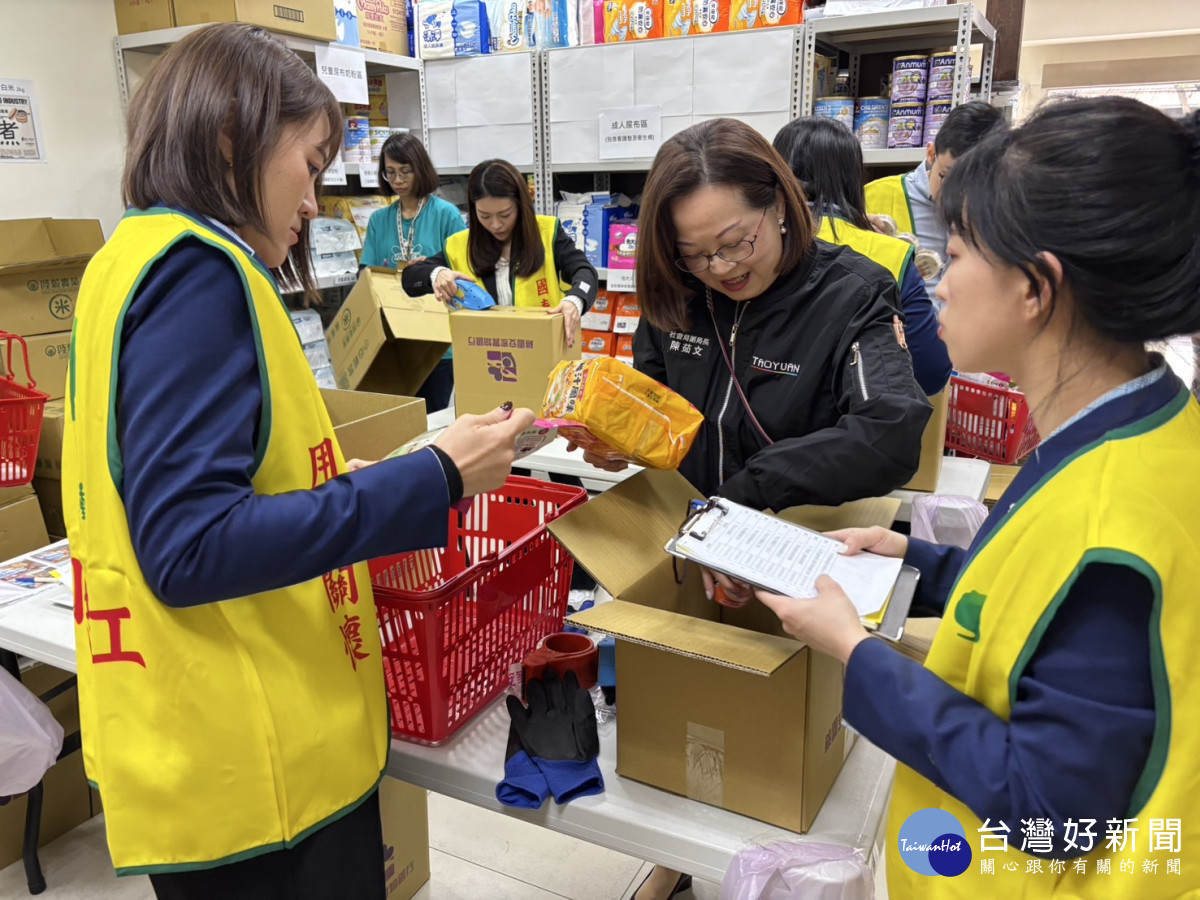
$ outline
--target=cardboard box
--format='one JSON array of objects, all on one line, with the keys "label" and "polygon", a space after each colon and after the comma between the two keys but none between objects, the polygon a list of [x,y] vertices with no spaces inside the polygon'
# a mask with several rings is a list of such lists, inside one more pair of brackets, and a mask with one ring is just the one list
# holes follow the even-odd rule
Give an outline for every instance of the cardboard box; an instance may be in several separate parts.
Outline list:
[{"label": "cardboard box", "polygon": [[512,307],[497,307],[482,312],[463,310],[449,315],[453,346],[455,393],[455,410],[458,415],[485,413],[510,400],[518,407],[540,410],[550,374],[561,360],[577,360],[581,358],[581,337],[578,333],[573,347],[567,348],[561,314],[549,315],[542,309],[524,309]]},{"label": "cardboard box", "polygon": [[28,496],[34,492],[34,486],[28,483],[9,487],[0,488],[0,508],[5,507],[15,502]]},{"label": "cardboard box", "polygon": [[356,389],[413,396],[444,355],[451,342],[449,315],[444,305],[431,296],[411,298],[404,292],[397,270],[370,268],[362,271],[357,282],[325,332],[337,384],[343,390]]},{"label": "cardboard box", "polygon": [[123,35],[170,28],[176,26],[172,0],[114,0],[117,25],[117,33]]},{"label": "cardboard box", "polygon": [[[645,470],[547,525],[553,534],[616,599],[570,617],[573,623],[617,637],[616,664],[621,706],[617,766],[620,775],[798,832],[809,829],[846,756],[841,722],[842,666],[783,634],[778,620],[761,603],[731,611],[705,598],[698,567],[687,566],[682,586],[675,581],[672,558],[661,548],[676,533],[690,501],[700,495],[678,472]],[[830,507],[801,507],[781,517],[820,530],[849,526],[891,525],[900,503],[887,497]]]},{"label": "cardboard box", "polygon": [[621,294],[617,296],[614,312],[613,325],[613,332],[620,334],[632,334],[637,330],[641,317],[640,310],[636,295],[630,294]]},{"label": "cardboard box", "polygon": [[904,489],[917,491],[932,492],[936,489],[945,453],[945,435],[947,419],[949,391],[945,389],[929,399],[933,407],[933,411],[922,436],[920,460],[918,470]]},{"label": "cardboard box", "polygon": [[425,790],[389,777],[381,780],[379,793],[384,845],[386,893],[387,900],[409,900],[430,879],[428,812],[428,796]]},{"label": "cardboard box", "polygon": [[44,407],[41,431],[35,466],[35,477],[61,479],[61,465],[63,438],[65,422],[65,399],[49,400]]},{"label": "cardboard box", "polygon": [[71,327],[81,279],[88,260],[105,243],[98,220],[42,219],[0,220],[0,307],[3,311],[0,323],[5,331],[26,336],[62,331]]},{"label": "cardboard box", "polygon": [[[48,770],[43,780],[44,787],[39,846],[42,847],[101,812],[98,794],[91,789],[86,779],[81,751],[69,755]],[[22,859],[27,795],[0,798],[0,870]],[[77,689],[71,688],[49,701],[48,707],[67,735],[79,730]],[[72,676],[68,673],[45,665],[38,664],[22,672],[22,682],[35,694],[40,696]],[[53,885],[54,873],[50,869],[47,880]]]},{"label": "cardboard box", "polygon": [[[71,331],[62,331],[57,333],[28,336],[25,341],[28,352],[29,369],[36,384],[36,389],[45,392],[52,399],[64,398],[66,391]],[[13,346],[13,365],[19,383],[26,384],[26,373],[19,346]],[[8,375],[6,357],[0,356],[0,374]]]},{"label": "cardboard box", "polygon": [[633,335],[616,335],[614,350],[612,355],[616,358],[632,366],[634,362]]},{"label": "cardboard box", "polygon": [[174,0],[176,24],[182,26],[220,22],[241,22],[260,26],[273,31],[307,37],[321,41],[334,42],[337,35],[332,0],[286,0],[282,3],[271,0]]},{"label": "cardboard box", "polygon": [[0,561],[5,561],[45,546],[50,542],[37,496],[27,493],[24,497],[0,508]]},{"label": "cardboard box", "polygon": [[406,10],[406,3],[400,0],[358,0],[359,38],[361,47],[401,56],[410,56]]},{"label": "cardboard box", "polygon": [[581,327],[586,330],[603,332],[612,331],[615,303],[614,296],[609,294],[606,290],[601,289],[598,294],[591,308],[582,316]]},{"label": "cardboard box", "polygon": [[61,480],[57,479],[35,477],[30,488],[35,491],[48,537],[51,543],[57,537],[66,536],[66,531]]},{"label": "cardboard box", "polygon": [[424,399],[351,391],[322,389],[321,393],[334,426],[335,435],[346,459],[357,458],[370,461],[380,460],[397,447],[428,429]]},{"label": "cardboard box", "polygon": [[582,334],[582,344],[581,357],[585,359],[614,356],[615,337],[611,332],[584,330]]},{"label": "cardboard box", "polygon": [[984,500],[985,505],[990,509],[1001,497],[1011,484],[1013,480],[1021,471],[1021,466],[1007,466],[992,464],[990,468],[990,477]]}]

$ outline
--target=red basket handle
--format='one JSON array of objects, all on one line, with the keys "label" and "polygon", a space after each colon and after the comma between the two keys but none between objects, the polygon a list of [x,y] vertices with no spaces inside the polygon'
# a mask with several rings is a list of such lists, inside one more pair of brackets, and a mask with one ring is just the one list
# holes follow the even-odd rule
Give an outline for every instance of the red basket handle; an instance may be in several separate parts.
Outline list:
[{"label": "red basket handle", "polygon": [[7,377],[8,381],[14,381],[16,376],[12,363],[12,344],[13,340],[20,342],[23,355],[27,379],[29,388],[36,388],[37,382],[33,378],[30,370],[28,352],[24,339],[20,336],[0,330],[0,340],[5,340],[7,348],[6,369],[8,373]]}]

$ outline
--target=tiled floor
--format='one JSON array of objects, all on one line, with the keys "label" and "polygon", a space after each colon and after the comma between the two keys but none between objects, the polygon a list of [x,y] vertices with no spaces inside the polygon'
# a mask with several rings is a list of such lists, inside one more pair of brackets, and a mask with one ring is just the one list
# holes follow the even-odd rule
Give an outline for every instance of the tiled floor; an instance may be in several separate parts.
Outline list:
[{"label": "tiled floor", "polygon": [[[481,809],[435,794],[430,795],[431,880],[415,897],[422,900],[629,900],[650,867],[640,860],[486,810]],[[43,897],[53,900],[149,900],[154,896],[146,877],[115,878],[105,844],[102,819],[96,818],[42,849],[41,858],[48,885]],[[19,862],[0,872],[0,898],[7,900],[28,897],[23,868]],[[697,882],[690,896],[702,900],[719,900],[719,885]]]}]

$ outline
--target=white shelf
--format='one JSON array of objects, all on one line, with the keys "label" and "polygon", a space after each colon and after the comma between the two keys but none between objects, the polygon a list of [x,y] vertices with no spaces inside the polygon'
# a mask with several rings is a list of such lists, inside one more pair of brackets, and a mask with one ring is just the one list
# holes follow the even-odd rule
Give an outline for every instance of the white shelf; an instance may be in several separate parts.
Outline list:
[{"label": "white shelf", "polygon": [[[931,47],[939,43],[952,44],[957,42],[960,4],[890,11],[862,15],[830,17],[813,20],[808,25],[818,42],[834,45],[842,49],[855,48],[859,53],[886,52],[904,49],[906,45],[921,48]],[[995,29],[986,19],[976,4],[972,19],[972,43],[995,42]]]},{"label": "white shelf", "polygon": [[[161,52],[193,32],[208,26],[200,24],[118,36],[118,46],[125,51],[133,50],[154,53]],[[419,71],[422,60],[364,49],[363,53],[368,66],[385,69]],[[314,56],[316,46],[324,46],[325,42],[274,32],[289,48],[298,53]]]},{"label": "white shelf", "polygon": [[[316,285],[319,290],[325,290],[338,287],[352,285],[357,282],[358,273],[346,274],[317,278]],[[284,295],[296,294],[301,292],[301,288],[280,284],[280,293]]]},{"label": "white shelf", "polygon": [[[475,166],[454,166],[452,167],[439,167],[436,169],[438,176],[469,176]],[[517,169],[521,174],[526,175],[534,174],[535,168],[532,164],[514,164]]]},{"label": "white shelf", "polygon": [[922,161],[926,158],[926,151],[924,147],[907,149],[863,150],[864,166],[894,166],[915,165]]},{"label": "white shelf", "polygon": [[550,167],[553,172],[560,173],[617,172],[636,172],[649,171],[653,163],[653,159],[649,158],[642,159],[620,160],[599,160],[592,162],[551,163]]}]

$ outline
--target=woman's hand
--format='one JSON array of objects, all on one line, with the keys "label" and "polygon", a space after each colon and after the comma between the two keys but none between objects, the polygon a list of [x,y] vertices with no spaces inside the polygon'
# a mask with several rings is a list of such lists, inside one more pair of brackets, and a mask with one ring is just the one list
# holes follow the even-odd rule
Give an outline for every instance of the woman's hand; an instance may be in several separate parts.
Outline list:
[{"label": "woman's hand", "polygon": [[884,557],[903,559],[906,555],[908,547],[908,537],[880,526],[865,528],[849,528],[826,533],[825,536],[843,543],[846,547],[845,555],[854,555],[865,550]]},{"label": "woman's hand", "polygon": [[437,273],[434,283],[434,293],[437,299],[448,306],[457,296],[458,288],[456,281],[461,280],[474,282],[473,278],[465,274],[447,269],[442,269]]},{"label": "woman's hand", "polygon": [[[870,636],[860,621],[859,613],[840,585],[831,578],[823,575],[816,580],[818,597],[803,599],[789,598],[760,589],[755,592],[759,600],[778,616],[786,632],[819,652],[832,657],[846,664],[856,646]],[[852,529],[860,532],[872,529]]]},{"label": "woman's hand", "polygon": [[[588,451],[584,449],[583,456],[584,462],[608,472],[621,472],[628,468],[630,464],[627,460],[611,460]],[[564,435],[567,445],[567,452],[573,452],[581,448]]]},{"label": "woman's hand", "polygon": [[484,492],[500,489],[509,475],[515,456],[515,440],[522,432],[531,427],[536,417],[530,409],[511,410],[501,407],[483,416],[466,415],[458,418],[433,443],[449,456],[459,470],[463,483],[463,497],[468,498]]},{"label": "woman's hand", "polygon": [[567,347],[573,347],[580,324],[581,314],[575,303],[565,299],[555,308],[545,310],[549,315],[562,314],[564,320],[563,324]]},{"label": "woman's hand", "polygon": [[754,595],[754,588],[749,584],[729,577],[702,567],[701,572],[706,595],[709,599],[731,608],[740,608],[750,601]]},{"label": "woman's hand", "polygon": [[347,460],[346,464],[348,472],[354,472],[376,464],[378,460],[369,461],[356,458]]}]

